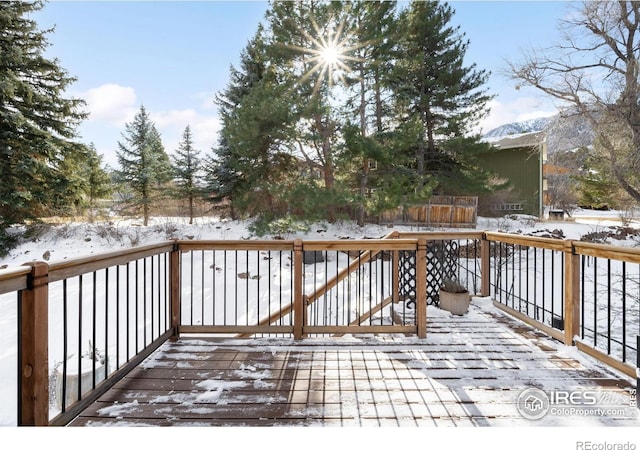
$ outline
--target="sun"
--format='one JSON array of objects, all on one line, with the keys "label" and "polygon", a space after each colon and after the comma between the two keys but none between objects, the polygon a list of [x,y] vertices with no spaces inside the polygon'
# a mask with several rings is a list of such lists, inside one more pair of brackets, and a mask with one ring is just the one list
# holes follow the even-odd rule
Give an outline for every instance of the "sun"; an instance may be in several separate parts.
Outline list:
[{"label": "sun", "polygon": [[333,45],[329,45],[319,49],[319,55],[321,63],[325,66],[338,66],[342,61],[342,52],[337,46]]},{"label": "sun", "polygon": [[329,20],[334,25],[328,29],[322,28],[312,19],[311,21],[314,31],[313,35],[304,30],[300,30],[308,42],[307,46],[286,45],[290,48],[305,55],[305,72],[300,79],[301,83],[310,78],[316,77],[314,89],[314,94],[318,92],[322,84],[326,82],[331,89],[337,80],[344,81],[344,76],[352,70],[349,63],[361,59],[351,55],[360,45],[354,45],[352,37],[344,31],[345,21]]}]

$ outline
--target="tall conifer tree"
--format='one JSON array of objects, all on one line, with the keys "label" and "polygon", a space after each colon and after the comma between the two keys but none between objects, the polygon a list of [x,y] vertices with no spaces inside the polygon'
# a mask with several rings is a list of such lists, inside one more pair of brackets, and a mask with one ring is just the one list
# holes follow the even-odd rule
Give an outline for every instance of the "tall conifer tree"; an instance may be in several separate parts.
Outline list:
[{"label": "tall conifer tree", "polygon": [[[345,76],[350,95],[344,107],[345,115],[350,125],[342,126],[346,145],[346,151],[340,164],[342,168],[349,167],[349,162],[353,164],[354,182],[358,187],[358,194],[353,200],[356,205],[356,218],[359,225],[363,227],[366,213],[375,210],[380,201],[374,190],[382,185],[380,176],[388,173],[393,160],[388,153],[388,147],[383,145],[384,136],[389,124],[389,108],[385,108],[384,96],[388,85],[387,76],[392,66],[395,39],[390,38],[394,33],[396,5],[393,1],[362,1],[352,2],[353,6],[346,17],[350,17],[348,33],[351,38],[345,44],[353,48],[347,62],[351,70]],[[353,111],[357,111],[357,117],[353,117]],[[383,197],[388,197],[388,190]]]},{"label": "tall conifer tree", "polygon": [[117,156],[120,167],[116,172],[116,176],[119,182],[126,183],[133,194],[131,198],[125,200],[126,205],[132,208],[137,213],[142,215],[145,227],[148,223],[152,205],[162,196],[163,188],[172,178],[172,170],[169,158],[164,149],[160,135],[145,109],[143,105],[133,120],[125,125],[125,131],[122,135],[124,142],[118,142]]},{"label": "tall conifer tree", "polygon": [[206,156],[204,166],[206,187],[209,192],[212,201],[220,201],[227,198],[231,201],[232,217],[235,218],[243,212],[243,198],[253,189],[247,179],[247,169],[242,167],[242,158],[240,150],[229,142],[234,140],[235,133],[232,129],[237,123],[237,112],[243,100],[262,79],[265,71],[264,59],[261,55],[262,49],[261,35],[263,31],[260,26],[255,36],[248,43],[240,56],[240,64],[238,68],[230,66],[230,79],[226,88],[216,96],[215,102],[219,108],[222,125],[222,129],[219,136],[218,144],[214,149],[214,154]]},{"label": "tall conifer tree", "polygon": [[86,181],[85,195],[87,200],[87,205],[90,209],[89,214],[89,218],[92,222],[94,216],[94,212],[97,207],[97,201],[106,198],[111,194],[112,190],[111,178],[107,170],[103,165],[103,157],[97,153],[94,145],[90,144],[87,156],[82,167],[83,176]]},{"label": "tall conifer tree", "polygon": [[220,108],[222,128],[215,158],[206,161],[208,184],[217,195],[217,199],[224,197],[232,200],[232,214],[273,217],[287,207],[279,200],[279,189],[295,170],[292,156],[282,149],[282,145],[290,140],[291,117],[295,114],[285,85],[276,82],[273,67],[265,61],[264,44],[260,29],[242,52],[239,69],[231,68],[231,79],[226,89],[218,95],[216,100]]},{"label": "tall conifer tree", "polygon": [[295,135],[291,135],[289,144],[296,150],[290,150],[312,172],[319,172],[321,176],[319,180],[309,177],[299,182],[297,188],[287,201],[296,203],[306,211],[305,215],[321,211],[330,222],[336,220],[342,192],[336,164],[339,157],[336,143],[339,137],[340,122],[337,109],[332,104],[332,88],[340,84],[336,68],[339,64],[331,58],[327,58],[327,51],[335,54],[341,51],[336,47],[345,37],[350,5],[346,3],[311,0],[290,2],[286,1],[275,2],[267,14],[272,38],[268,42],[267,53],[277,74],[277,81],[286,88],[286,97],[291,104],[289,108],[297,112],[296,120],[288,125],[295,125]]},{"label": "tall conifer tree", "polygon": [[476,68],[474,63],[466,67],[464,59],[469,43],[459,29],[451,24],[454,11],[448,4],[431,1],[415,1],[399,16],[397,59],[393,71],[393,88],[399,123],[403,123],[405,139],[413,156],[414,183],[419,191],[434,179],[438,184],[438,189],[449,194],[456,194],[451,190],[482,188],[485,178],[485,174],[474,165],[475,152],[489,149],[472,130],[477,121],[488,113],[487,103],[491,98],[484,87],[488,77],[488,72]]},{"label": "tall conifer tree", "polygon": [[201,160],[199,155],[199,151],[194,148],[190,126],[186,126],[179,146],[172,158],[176,187],[175,192],[178,199],[187,201],[189,213],[189,223],[192,224],[195,213],[194,207],[196,199],[201,197],[202,188],[199,184],[199,180],[201,173]]},{"label": "tall conifer tree", "polygon": [[[63,189],[66,193],[78,191],[70,188],[69,172],[62,169],[63,162],[78,158],[86,151],[86,147],[76,142],[76,127],[87,115],[81,111],[82,100],[63,97],[65,89],[75,81],[59,64],[58,60],[45,58],[42,53],[49,45],[46,37],[52,30],[40,31],[29,15],[43,8],[43,2],[11,1],[1,1],[0,6],[0,152],[2,159],[0,170],[0,230],[4,230],[9,225],[36,218],[51,211],[77,202],[77,196],[65,197],[57,188]],[[4,234],[0,232],[0,241]]]}]

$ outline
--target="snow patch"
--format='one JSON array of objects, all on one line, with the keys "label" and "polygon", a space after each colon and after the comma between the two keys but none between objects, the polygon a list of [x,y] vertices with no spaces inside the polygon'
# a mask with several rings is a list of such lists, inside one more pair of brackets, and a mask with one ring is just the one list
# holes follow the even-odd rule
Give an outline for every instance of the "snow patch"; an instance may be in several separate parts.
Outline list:
[{"label": "snow patch", "polygon": [[240,388],[248,386],[247,382],[241,381],[233,381],[211,380],[205,380],[196,384],[196,386],[208,391],[212,391],[217,390],[221,391],[226,390],[230,390],[236,388]]},{"label": "snow patch", "polygon": [[138,410],[139,404],[138,400],[134,400],[133,402],[121,404],[114,404],[114,405],[102,408],[97,411],[99,415],[104,416],[117,417],[121,417],[122,414],[128,413],[132,413]]}]

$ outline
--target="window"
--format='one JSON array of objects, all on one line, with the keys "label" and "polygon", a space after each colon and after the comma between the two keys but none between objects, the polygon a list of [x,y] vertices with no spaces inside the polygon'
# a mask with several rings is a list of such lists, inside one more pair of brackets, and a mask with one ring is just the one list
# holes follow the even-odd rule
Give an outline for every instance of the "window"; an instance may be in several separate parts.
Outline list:
[{"label": "window", "polygon": [[521,203],[502,203],[504,204],[492,205],[491,208],[492,210],[505,211],[520,211],[524,210],[523,204]]}]

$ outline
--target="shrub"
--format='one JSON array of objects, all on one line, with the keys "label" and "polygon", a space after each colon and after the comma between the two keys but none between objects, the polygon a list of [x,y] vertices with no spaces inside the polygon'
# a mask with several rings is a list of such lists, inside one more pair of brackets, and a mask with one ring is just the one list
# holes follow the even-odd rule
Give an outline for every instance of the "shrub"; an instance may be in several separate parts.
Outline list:
[{"label": "shrub", "polygon": [[441,290],[452,293],[464,293],[468,291],[466,287],[461,284],[457,281],[452,279],[444,279],[441,288]]}]

